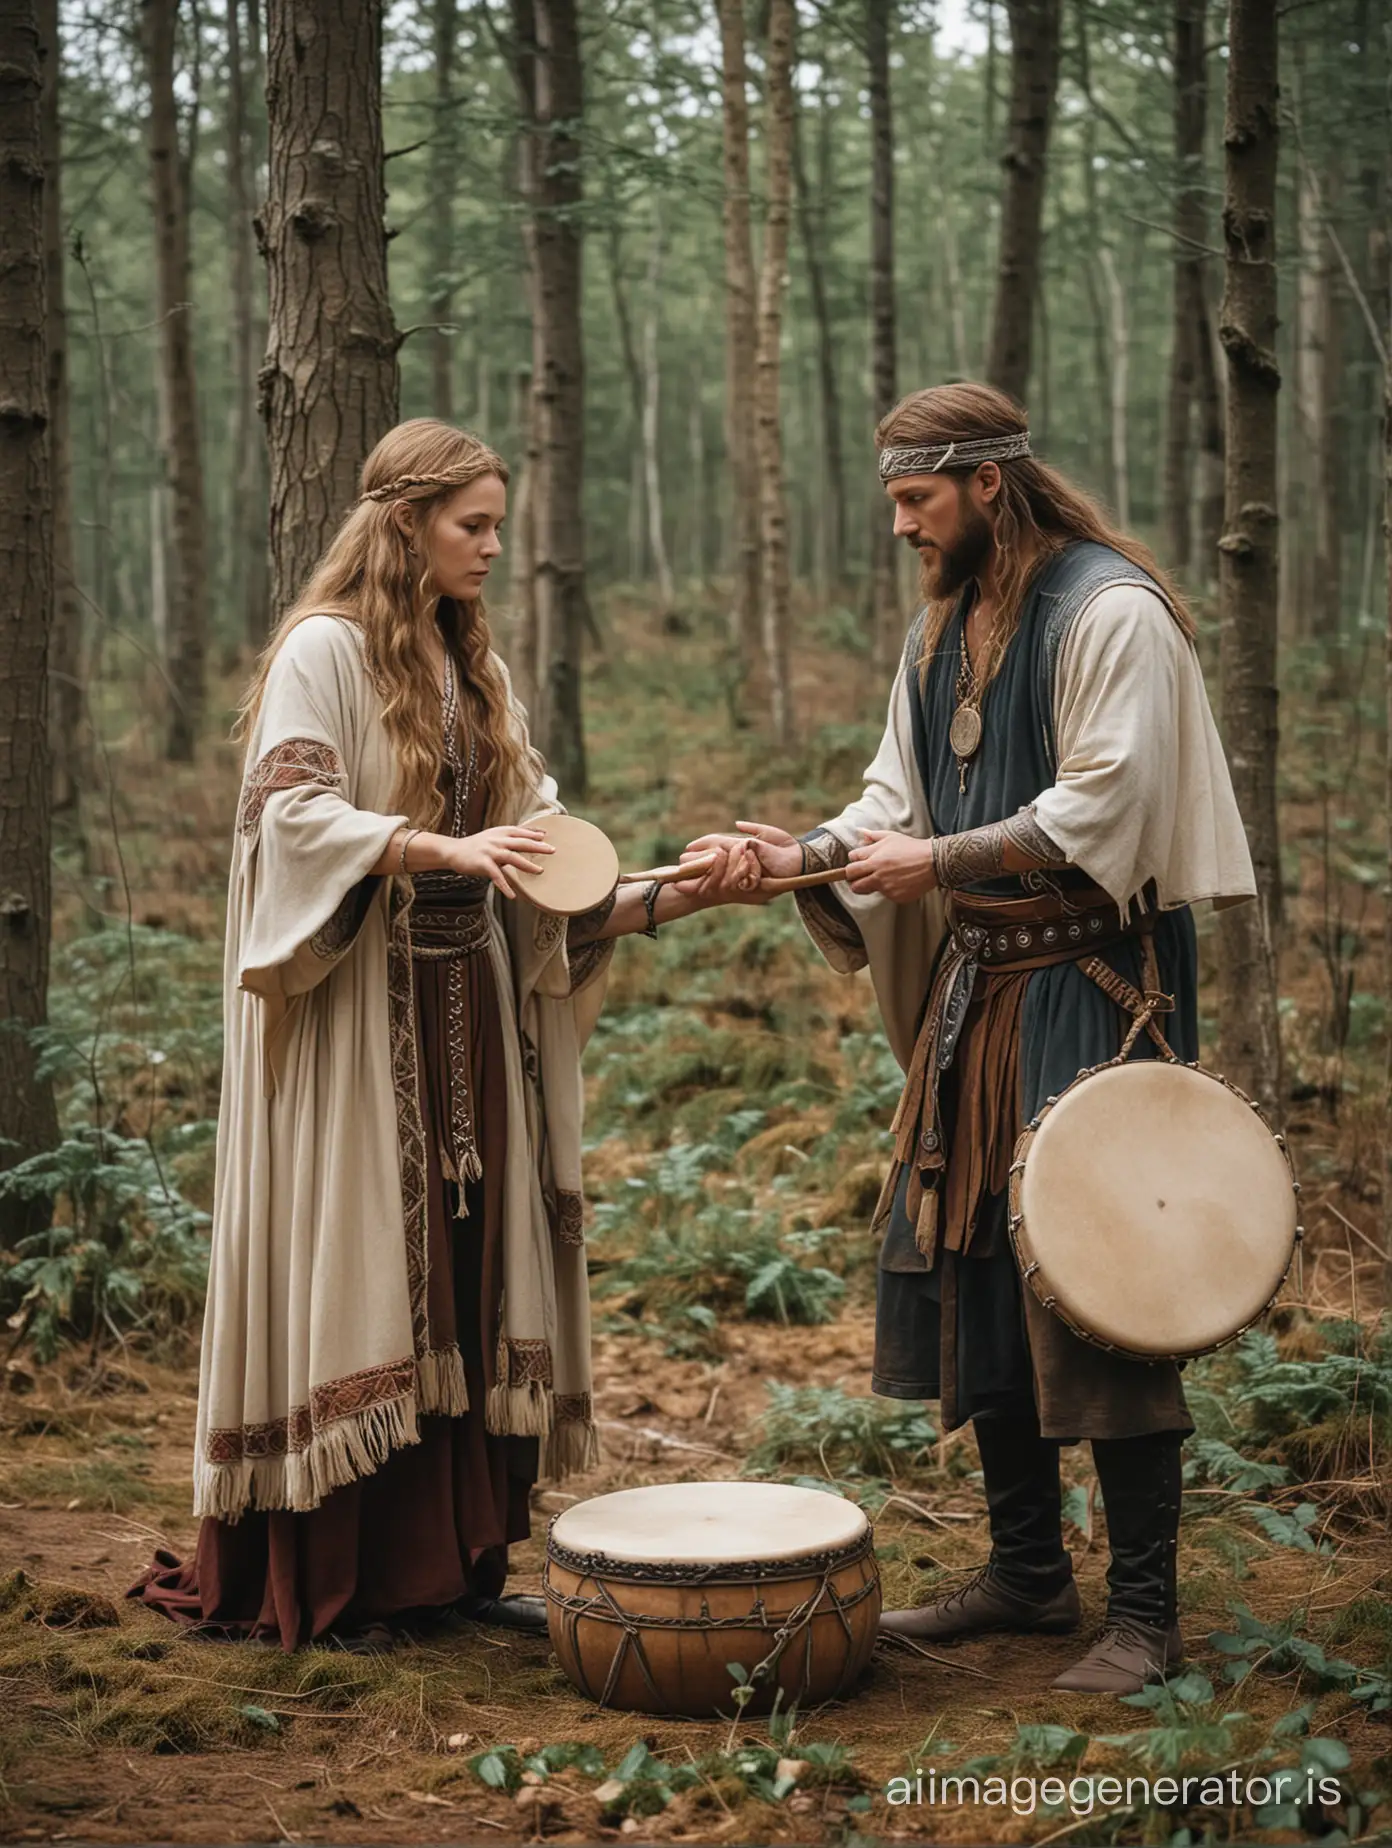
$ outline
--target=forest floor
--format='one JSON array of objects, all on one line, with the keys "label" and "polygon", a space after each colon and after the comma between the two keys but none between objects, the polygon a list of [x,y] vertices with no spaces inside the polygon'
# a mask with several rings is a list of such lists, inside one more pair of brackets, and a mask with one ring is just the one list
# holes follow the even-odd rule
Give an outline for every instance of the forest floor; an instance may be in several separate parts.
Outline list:
[{"label": "forest floor", "polygon": [[[1085,1447],[1064,1452],[1069,1530],[1086,1613],[1080,1638],[995,1638],[929,1658],[880,1652],[852,1698],[797,1715],[792,1738],[766,1721],[680,1722],[601,1712],[570,1688],[544,1640],[470,1626],[421,1637],[378,1659],[313,1648],[295,1655],[196,1641],[122,1596],[160,1546],[184,1556],[194,1541],[187,1490],[196,1396],[196,1324],[152,1326],[122,1342],[66,1347],[48,1363],[13,1350],[0,1410],[0,1601],[0,1827],[6,1840],[215,1841],[653,1840],[731,1842],[1294,1840],[1340,1827],[1346,1839],[1388,1837],[1392,1793],[1392,1356],[1380,1332],[1376,1089],[1378,933],[1363,854],[1376,856],[1376,768],[1355,697],[1309,698],[1295,715],[1283,797],[1290,945],[1283,982],[1291,1139],[1305,1188],[1306,1260],[1264,1337],[1192,1370],[1198,1425],[1180,1545],[1181,1610],[1193,1674],[1143,1708],[1050,1691],[1050,1681],[1084,1647],[1104,1608],[1105,1528]],[[643,1483],[755,1476],[820,1479],[872,1514],[887,1605],[920,1601],[984,1560],[989,1538],[970,1435],[941,1438],[922,1408],[868,1400],[875,1256],[866,1235],[897,1085],[865,978],[835,978],[810,951],[790,906],[714,913],[618,948],[606,1014],[587,1058],[597,1411],[607,1458],[591,1476],[535,1491],[533,1540],[515,1549],[513,1589],[539,1590],[547,1519],[579,1497]],[[179,1188],[206,1208],[216,1096],[221,917],[237,755],[212,741],[194,768],[170,771],[140,716],[150,689],[114,679],[102,720],[117,797],[61,855],[59,1018],[100,1006],[106,1101],[131,1136],[152,1127]],[[744,814],[806,827],[848,800],[877,741],[882,694],[845,612],[808,613],[796,689],[802,742],[786,757],[732,727],[710,615],[663,633],[640,603],[613,599],[588,686],[594,798],[580,807],[611,830],[628,866],[669,858],[694,833]],[[929,1769],[989,1778],[1224,1773],[1334,1775],[1338,1799],[1282,1811],[1253,1800],[1099,1801],[1093,1807],[887,1802],[888,1781]],[[1365,1403],[1331,1404],[1353,1355],[1374,1385]],[[94,972],[127,959],[130,990],[97,1003]],[[807,1766],[791,1788],[774,1782],[779,1757]]]}]

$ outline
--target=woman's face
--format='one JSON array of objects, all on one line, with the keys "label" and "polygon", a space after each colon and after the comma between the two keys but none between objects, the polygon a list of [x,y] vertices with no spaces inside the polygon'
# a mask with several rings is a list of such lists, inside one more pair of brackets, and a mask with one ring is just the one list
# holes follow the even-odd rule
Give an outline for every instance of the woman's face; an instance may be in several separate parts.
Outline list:
[{"label": "woman's face", "polygon": [[439,594],[466,601],[478,598],[493,561],[501,554],[501,531],[506,511],[506,488],[498,477],[489,473],[459,489],[444,502],[430,528],[427,540],[428,559],[433,582]]}]

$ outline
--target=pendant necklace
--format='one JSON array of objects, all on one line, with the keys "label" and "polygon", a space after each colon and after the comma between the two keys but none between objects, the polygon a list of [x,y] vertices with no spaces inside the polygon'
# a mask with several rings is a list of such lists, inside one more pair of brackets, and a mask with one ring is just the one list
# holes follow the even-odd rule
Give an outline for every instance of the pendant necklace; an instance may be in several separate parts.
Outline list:
[{"label": "pendant necklace", "polygon": [[955,685],[956,706],[949,727],[949,743],[957,759],[959,771],[959,794],[965,793],[967,774],[971,760],[980,745],[983,733],[983,723],[980,707],[982,694],[968,650],[966,623],[964,619],[961,635],[959,664]]}]

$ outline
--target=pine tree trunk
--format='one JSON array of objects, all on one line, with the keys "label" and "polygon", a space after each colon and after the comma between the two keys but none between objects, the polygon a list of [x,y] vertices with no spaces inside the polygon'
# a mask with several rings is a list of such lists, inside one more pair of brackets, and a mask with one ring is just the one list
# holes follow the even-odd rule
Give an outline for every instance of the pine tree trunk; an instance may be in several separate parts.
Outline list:
[{"label": "pine tree trunk", "polygon": [[665,537],[660,462],[660,376],[659,348],[661,281],[663,236],[659,201],[655,200],[651,250],[647,280],[647,303],[643,334],[642,367],[643,400],[642,409],[642,452],[649,541],[657,578],[660,612],[664,618],[672,613],[676,599],[671,565]]},{"label": "pine tree trunk", "polygon": [[458,182],[456,120],[453,78],[457,29],[457,0],[434,0],[433,16],[435,105],[430,154],[430,202],[431,242],[436,278],[430,316],[435,325],[431,331],[432,404],[435,416],[450,423],[454,419],[453,358],[453,334],[450,329],[454,313],[455,283],[455,254],[454,193]]},{"label": "pine tree trunk", "polygon": [[790,635],[791,614],[787,508],[783,472],[780,377],[783,296],[786,288],[790,220],[793,113],[792,73],[795,23],[794,0],[770,0],[765,85],[766,214],[759,282],[755,390],[761,551],[763,563],[761,586],[762,640],[774,734],[780,745],[789,742],[792,734]]},{"label": "pine tree trunk", "polygon": [[510,494],[509,598],[511,612],[509,664],[516,696],[532,718],[537,707],[539,643],[536,606],[534,492],[537,467],[537,453],[534,436],[532,380],[530,370],[524,369],[517,374],[516,390],[519,445],[524,457],[520,481],[514,476]]},{"label": "pine tree trunk", "polygon": [[[896,0],[867,0],[866,30],[871,151],[870,244],[869,294],[870,298],[872,413],[877,423],[897,401],[896,319],[894,277],[894,144],[890,66],[890,40]],[[897,657],[899,622],[892,515],[882,491],[875,482],[871,507],[871,548],[870,617],[873,654],[879,667]]]},{"label": "pine tree trunk", "polygon": [[752,246],[750,180],[749,117],[743,0],[717,0],[722,44],[722,113],[724,194],[726,442],[731,486],[734,593],[731,606],[730,637],[739,673],[746,673],[758,634],[761,576],[759,489],[755,428],[756,291]]},{"label": "pine tree trunk", "polygon": [[295,597],[358,492],[361,463],[398,416],[397,336],[388,292],[381,108],[381,0],[271,0],[267,15],[268,188],[263,237],[269,284],[269,330],[261,399],[271,461],[270,520],[274,612],[282,612]]},{"label": "pine tree trunk", "polygon": [[582,798],[588,786],[582,708],[583,641],[588,623],[583,546],[584,382],[582,328],[582,249],[578,211],[583,199],[580,132],[583,114],[583,76],[576,0],[534,0],[536,150],[532,211],[535,248],[534,400],[539,458],[534,501],[537,595],[544,681],[540,743],[565,793]]},{"label": "pine tree trunk", "polygon": [[1276,679],[1276,614],[1278,606],[1277,399],[1280,377],[1277,359],[1276,194],[1278,143],[1277,16],[1267,0],[1232,0],[1225,127],[1226,175],[1224,222],[1226,288],[1219,327],[1228,370],[1225,530],[1220,543],[1220,664],[1225,744],[1256,870],[1257,901],[1225,909],[1219,916],[1219,1034],[1224,1072],[1279,1120],[1280,1056],[1275,946],[1282,905],[1276,801],[1278,702]]},{"label": "pine tree trunk", "polygon": [[38,0],[37,12],[43,59],[42,127],[44,176],[47,373],[50,461],[52,476],[52,543],[54,602],[49,658],[50,682],[50,745],[53,768],[53,809],[58,812],[77,808],[90,775],[90,738],[86,715],[83,646],[83,607],[76,581],[74,556],[64,228],[62,219],[60,114],[61,46],[57,0]]},{"label": "pine tree trunk", "polygon": [[616,220],[609,227],[607,255],[616,331],[629,395],[630,421],[627,446],[629,455],[628,578],[635,584],[646,578],[648,557],[645,468],[642,450],[644,415],[644,381],[623,272],[621,231]]},{"label": "pine tree trunk", "polygon": [[825,580],[840,585],[845,575],[844,538],[845,478],[841,447],[840,401],[835,360],[835,344],[827,298],[825,270],[818,218],[811,196],[801,134],[801,110],[795,105],[793,140],[794,183],[815,333],[820,408],[823,485],[818,521]]},{"label": "pine tree trunk", "polygon": [[172,761],[192,760],[204,711],[208,600],[205,514],[193,342],[189,199],[180,141],[175,81],[175,45],[179,0],[141,0],[141,35],[149,97],[147,135],[155,225],[156,308],[158,325],[160,444],[170,496],[167,665],[171,698],[165,753]]},{"label": "pine tree trunk", "polygon": [[1040,283],[1043,209],[1049,137],[1058,77],[1060,46],[1060,0],[1006,0],[1011,26],[1011,93],[1009,143],[1002,162],[1005,170],[998,269],[987,374],[989,382],[1023,404],[1029,384],[1035,299]]},{"label": "pine tree trunk", "polygon": [[1125,295],[1111,248],[1104,244],[1099,250],[1099,262],[1107,294],[1109,316],[1110,386],[1111,419],[1110,438],[1114,506],[1118,524],[1124,529],[1130,525],[1130,490],[1128,436],[1129,365],[1130,337]]},{"label": "pine tree trunk", "polygon": [[1207,71],[1204,47],[1207,0],[1175,0],[1173,15],[1173,122],[1177,187],[1174,210],[1175,244],[1172,277],[1172,329],[1162,490],[1167,559],[1173,569],[1187,570],[1193,542],[1191,514],[1194,473],[1193,425],[1200,361],[1197,344],[1204,335],[1203,318],[1204,260],[1201,247],[1207,240],[1207,216],[1203,193],[1207,87]]},{"label": "pine tree trunk", "polygon": [[1190,571],[1196,585],[1210,594],[1217,580],[1219,565],[1219,543],[1224,527],[1225,469],[1225,402],[1218,344],[1206,277],[1201,276],[1193,308],[1195,317],[1193,330],[1198,408],[1198,470],[1196,496],[1196,519],[1191,550]]},{"label": "pine tree trunk", "polygon": [[[46,256],[40,28],[34,0],[0,0],[0,1018],[8,1030],[0,1032],[0,1139],[0,1168],[9,1166],[57,1143],[58,1127],[51,1081],[37,1077],[35,1050],[26,1034],[46,1022],[51,917],[48,653],[53,613],[53,575],[46,355]],[[49,1205],[0,1200],[0,1246],[8,1247],[48,1223]]]},{"label": "pine tree trunk", "polygon": [[246,59],[241,27],[242,0],[227,0],[227,160],[232,356],[232,391],[230,421],[230,543],[228,561],[229,591],[243,642],[254,653],[265,643],[269,626],[269,562],[266,539],[266,491],[264,447],[257,414],[259,348],[264,338],[257,310],[253,192],[254,153],[247,94]]}]

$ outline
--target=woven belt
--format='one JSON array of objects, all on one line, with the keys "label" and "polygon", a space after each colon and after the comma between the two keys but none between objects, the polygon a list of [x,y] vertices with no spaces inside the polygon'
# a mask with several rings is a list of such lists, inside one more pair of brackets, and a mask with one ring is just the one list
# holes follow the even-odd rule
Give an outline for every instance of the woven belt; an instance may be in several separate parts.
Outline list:
[{"label": "woven belt", "polygon": [[412,959],[422,961],[451,961],[475,954],[485,948],[489,939],[489,917],[486,904],[460,907],[431,907],[413,906],[410,917]]}]

